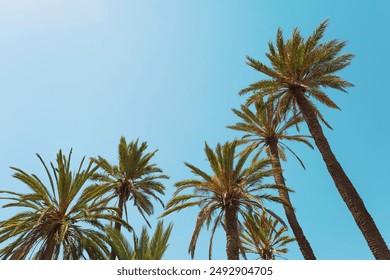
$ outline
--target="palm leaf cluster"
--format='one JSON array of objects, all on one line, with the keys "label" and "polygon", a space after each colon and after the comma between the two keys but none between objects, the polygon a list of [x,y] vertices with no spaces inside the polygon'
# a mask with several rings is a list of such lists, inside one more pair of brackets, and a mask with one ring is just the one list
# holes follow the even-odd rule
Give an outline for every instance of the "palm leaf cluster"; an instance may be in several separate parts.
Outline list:
[{"label": "palm leaf cluster", "polygon": [[269,51],[266,55],[270,62],[271,68],[260,61],[247,56],[248,65],[258,71],[267,75],[270,79],[264,79],[252,84],[248,87],[240,91],[240,94],[251,92],[255,93],[248,98],[247,103],[252,103],[260,97],[269,97],[270,102],[276,100],[278,110],[285,113],[291,111],[295,115],[299,114],[300,108],[294,95],[296,90],[303,90],[310,104],[319,118],[327,125],[328,125],[314,103],[310,98],[332,108],[340,109],[331,99],[323,89],[326,88],[332,88],[346,92],[346,88],[354,85],[334,74],[350,64],[354,54],[339,54],[346,45],[346,41],[332,40],[322,43],[320,42],[324,35],[328,23],[327,19],[319,25],[310,37],[306,39],[301,35],[298,28],[294,28],[290,39],[285,40],[281,29],[279,28],[277,32],[275,43],[269,42]]},{"label": "palm leaf cluster", "polygon": [[287,245],[296,240],[286,235],[287,229],[283,226],[281,226],[278,220],[271,217],[264,212],[260,213],[248,215],[244,225],[244,230],[240,236],[243,247],[245,252],[252,253],[259,255],[262,260],[273,260],[277,257],[283,258],[281,254],[286,254],[288,251]]},{"label": "palm leaf cluster", "polygon": [[140,237],[134,235],[133,242],[133,246],[129,243],[122,233],[112,228],[107,229],[110,238],[109,242],[119,260],[161,260],[168,247],[168,242],[173,226],[171,222],[165,230],[163,221],[159,221],[157,225],[156,229],[152,237],[150,238],[146,227],[143,227]]},{"label": "palm leaf cluster", "polygon": [[[157,151],[146,153],[148,146],[146,142],[139,144],[138,140],[127,143],[125,138],[121,137],[118,147],[118,153],[119,165],[111,165],[107,160],[100,156],[91,160],[100,165],[103,172],[98,172],[93,175],[93,179],[106,187],[111,199],[117,199],[118,218],[123,218],[123,213],[125,213],[126,221],[128,221],[127,201],[131,201],[133,205],[142,216],[149,227],[151,226],[146,216],[151,216],[154,212],[154,207],[151,198],[155,199],[163,205],[159,195],[164,195],[165,187],[159,180],[168,178],[161,169],[154,164],[150,163]],[[121,223],[116,222],[114,226],[116,230],[121,231]],[[110,259],[115,259],[116,257],[114,250],[111,251]]]},{"label": "palm leaf cluster", "polygon": [[47,174],[49,185],[45,184],[34,174],[29,174],[18,168],[12,167],[17,172],[12,176],[21,181],[29,188],[30,193],[24,194],[8,191],[0,191],[7,196],[2,198],[12,201],[2,207],[17,207],[24,210],[9,219],[1,222],[0,227],[0,242],[12,240],[8,245],[0,250],[0,258],[5,259],[24,259],[28,258],[39,259],[56,259],[62,254],[62,259],[78,259],[82,258],[103,259],[108,250],[107,245],[104,241],[104,221],[114,221],[120,223],[130,230],[133,230],[129,225],[114,215],[107,213],[116,209],[108,206],[109,198],[100,196],[100,188],[93,186],[88,187],[81,191],[84,186],[98,167],[90,161],[87,167],[83,170],[84,158],[80,164],[78,170],[74,173],[70,170],[71,152],[67,158],[60,151],[57,155],[56,165],[50,163],[50,170],[39,154],[38,156]]},{"label": "palm leaf cluster", "polygon": [[[138,144],[138,140],[126,144],[126,140],[122,136],[119,146],[119,165],[109,165],[107,161],[101,157],[90,159],[87,167],[83,169],[84,157],[75,173],[71,168],[71,151],[68,157],[63,156],[61,149],[57,156],[56,164],[51,163],[48,167],[41,157],[37,154],[46,172],[48,184],[44,184],[39,177],[33,174],[29,174],[18,168],[12,167],[16,172],[14,176],[31,190],[27,194],[8,191],[0,191],[1,198],[10,201],[2,207],[17,207],[24,210],[10,218],[0,222],[0,243],[7,241],[8,245],[0,250],[0,259],[100,259],[115,258],[114,247],[111,240],[119,240],[114,236],[119,236],[123,242],[127,242],[120,233],[122,227],[129,231],[134,232],[132,227],[122,218],[123,207],[126,211],[126,202],[131,199],[142,217],[153,214],[154,208],[150,196],[163,203],[157,194],[164,194],[164,186],[157,180],[167,178],[158,167],[149,162],[156,152],[146,153],[147,146],[146,142]],[[148,248],[135,246],[137,259],[148,258],[161,258],[168,245],[168,240],[172,227],[171,223],[165,231],[162,223],[158,223],[156,230]],[[150,241],[145,228],[138,243],[143,245]],[[114,200],[119,197],[121,205],[115,205]],[[92,184],[92,179],[98,183]]]},{"label": "palm leaf cluster", "polygon": [[270,145],[274,140],[278,145],[278,152],[279,156],[283,161],[287,160],[285,149],[292,153],[305,169],[303,162],[290,147],[283,142],[286,141],[293,141],[303,143],[312,148],[314,148],[308,139],[312,136],[297,134],[299,135],[288,135],[288,131],[292,128],[296,127],[303,121],[303,117],[299,115],[286,118],[279,113],[273,102],[265,102],[263,98],[258,98],[254,105],[254,111],[248,106],[242,105],[240,110],[232,109],[235,114],[241,119],[241,122],[228,126],[228,128],[238,131],[244,132],[245,134],[239,142],[241,144],[245,144],[246,146],[243,152],[246,152],[247,150],[256,151],[254,158],[258,158],[265,149],[267,155],[271,155]]},{"label": "palm leaf cluster", "polygon": [[154,214],[154,207],[149,198],[153,198],[163,205],[159,195],[164,195],[165,186],[159,180],[168,178],[155,164],[151,164],[150,161],[156,154],[157,150],[151,153],[145,153],[148,146],[146,142],[139,144],[137,140],[127,144],[125,138],[121,137],[118,151],[119,165],[111,165],[107,160],[100,156],[91,160],[100,165],[102,171],[93,175],[93,179],[101,183],[105,183],[107,187],[112,189],[112,198],[119,198],[119,208],[127,213],[127,207],[125,202],[130,200],[144,218],[148,225],[150,225],[146,217]]},{"label": "palm leaf cluster", "polygon": [[[235,163],[237,141],[224,143],[224,145],[218,144],[214,152],[206,143],[205,145],[205,153],[213,174],[209,174],[189,163],[185,163],[194,175],[200,179],[190,179],[177,182],[175,185],[177,189],[174,193],[173,197],[167,205],[167,209],[163,216],[179,211],[189,207],[197,206],[201,207],[197,219],[195,227],[189,247],[189,252],[193,258],[197,242],[200,231],[205,225],[208,229],[211,225],[211,236],[209,246],[209,257],[211,260],[212,254],[212,247],[214,234],[218,226],[222,226],[226,232],[227,242],[227,254],[229,259],[238,259],[239,249],[240,251],[239,230],[243,227],[241,221],[248,213],[259,209],[266,212],[280,220],[278,216],[264,205],[264,200],[279,203],[285,203],[280,198],[267,192],[268,190],[279,189],[286,189],[285,187],[271,184],[265,184],[263,180],[272,175],[272,171],[269,167],[270,163],[270,159],[264,159],[251,162],[248,167],[245,167],[250,151],[245,152]],[[185,194],[180,194],[187,189],[191,189],[193,193]]]}]

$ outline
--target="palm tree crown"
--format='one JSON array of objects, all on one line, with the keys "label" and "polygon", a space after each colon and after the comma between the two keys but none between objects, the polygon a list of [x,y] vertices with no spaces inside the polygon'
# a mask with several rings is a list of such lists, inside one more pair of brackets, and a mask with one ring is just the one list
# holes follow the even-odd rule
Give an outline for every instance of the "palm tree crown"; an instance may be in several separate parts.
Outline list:
[{"label": "palm tree crown", "polygon": [[296,240],[284,234],[288,231],[285,227],[279,225],[279,221],[264,213],[258,214],[259,213],[249,215],[245,221],[244,228],[244,232],[240,235],[245,252],[257,254],[264,260],[274,260],[276,256],[280,257],[288,252],[288,248],[285,246]]},{"label": "palm tree crown", "polygon": [[287,118],[282,116],[277,110],[273,102],[268,102],[266,104],[260,96],[254,104],[255,113],[248,106],[244,105],[241,106],[241,110],[233,109],[233,111],[242,121],[234,125],[228,126],[228,128],[246,133],[239,142],[241,144],[247,144],[247,145],[243,152],[246,152],[246,150],[257,151],[255,155],[255,160],[265,148],[267,155],[271,155],[270,145],[273,141],[277,144],[279,157],[284,161],[286,161],[285,149],[291,152],[297,159],[304,168],[305,167],[302,161],[284,142],[284,140],[300,142],[305,144],[313,149],[313,147],[307,139],[312,137],[308,135],[288,135],[287,131],[293,127],[299,125],[303,120],[302,116],[297,115]]},{"label": "palm tree crown", "polygon": [[[111,194],[110,199],[118,198],[118,217],[122,219],[124,211],[127,219],[127,201],[132,201],[134,206],[145,220],[148,225],[150,226],[146,216],[154,214],[154,206],[150,199],[153,198],[160,202],[163,206],[163,203],[159,196],[164,194],[165,190],[164,186],[159,180],[168,178],[156,164],[151,164],[150,161],[153,158],[157,151],[146,153],[148,146],[146,142],[139,144],[137,140],[127,144],[125,138],[121,137],[118,147],[118,151],[119,165],[111,165],[107,160],[100,156],[96,159],[91,159],[95,162],[98,163],[104,173],[96,173],[92,179],[99,181],[102,185],[106,186],[106,191]],[[121,223],[115,223],[115,227],[119,232],[121,229]],[[115,259],[114,253],[110,258]]]},{"label": "palm tree crown", "polygon": [[133,141],[127,144],[125,138],[121,137],[119,147],[118,145],[119,165],[110,165],[107,160],[100,156],[96,159],[91,159],[98,164],[104,172],[95,174],[93,178],[97,181],[102,182],[107,184],[109,188],[113,191],[112,196],[123,200],[123,207],[127,213],[126,201],[132,200],[134,205],[149,224],[145,216],[154,214],[154,207],[149,197],[156,199],[163,205],[159,195],[163,195],[165,191],[164,185],[157,180],[170,178],[162,173],[163,171],[154,164],[151,164],[150,161],[158,150],[151,153],[144,153],[148,147],[146,141],[139,145],[138,141]]},{"label": "palm tree crown", "polygon": [[71,154],[66,158],[60,150],[57,156],[56,166],[51,162],[51,172],[39,154],[36,154],[46,170],[49,182],[49,187],[42,182],[35,174],[30,175],[18,168],[12,167],[16,172],[13,177],[19,180],[29,187],[30,193],[24,194],[8,191],[1,191],[0,193],[11,195],[5,198],[12,201],[2,207],[22,207],[24,211],[0,223],[0,243],[8,240],[12,240],[9,245],[0,250],[0,258],[5,259],[24,259],[28,258],[39,259],[58,259],[61,254],[63,259],[75,259],[86,258],[86,254],[92,259],[103,259],[108,250],[105,241],[104,225],[101,221],[118,222],[130,230],[130,225],[110,214],[114,209],[107,206],[108,198],[100,198],[101,189],[95,186],[90,186],[81,191],[98,167],[90,161],[86,169],[82,169],[84,158],[81,162],[77,172],[73,173],[70,169]]},{"label": "palm tree crown", "polygon": [[332,88],[346,92],[345,88],[353,86],[353,84],[341,78],[334,73],[348,66],[355,55],[349,54],[339,54],[346,45],[346,41],[332,40],[324,43],[320,43],[328,24],[327,20],[320,24],[311,36],[306,40],[302,37],[298,28],[294,28],[291,39],[285,41],[283,35],[282,30],[278,28],[276,39],[276,46],[271,42],[269,42],[269,52],[265,54],[271,63],[272,67],[269,67],[259,61],[247,56],[248,64],[256,70],[265,74],[271,78],[259,81],[242,90],[240,94],[251,92],[256,93],[248,98],[248,103],[252,103],[259,97],[269,96],[269,101],[277,100],[277,110],[286,112],[288,110],[293,111],[295,116],[301,109],[297,102],[295,95],[298,89],[303,90],[307,99],[311,106],[323,121],[323,118],[313,102],[308,98],[313,98],[326,106],[339,109],[339,108],[321,88]]},{"label": "palm tree crown", "polygon": [[[238,259],[240,247],[239,236],[239,229],[241,225],[239,217],[243,217],[247,213],[258,209],[265,211],[278,218],[273,212],[264,206],[263,200],[267,200],[279,203],[284,203],[281,199],[270,194],[263,192],[269,189],[280,189],[285,187],[261,183],[263,179],[272,175],[272,170],[267,168],[270,163],[270,159],[265,159],[254,161],[245,169],[244,166],[248,157],[251,152],[246,152],[239,157],[237,163],[235,163],[235,152],[237,145],[237,140],[223,145],[218,144],[214,152],[206,143],[205,146],[205,152],[213,174],[208,174],[200,169],[188,163],[184,163],[199,179],[190,179],[181,181],[174,184],[177,188],[166,208],[167,209],[163,216],[188,207],[197,206],[201,207],[197,219],[195,227],[189,247],[189,252],[193,258],[199,233],[204,225],[208,227],[213,223],[209,249],[209,257],[211,260],[212,250],[212,243],[215,231],[218,226],[221,224],[226,232],[227,243],[226,248],[228,259]],[[178,195],[183,191],[189,188],[193,189],[193,193]]]}]

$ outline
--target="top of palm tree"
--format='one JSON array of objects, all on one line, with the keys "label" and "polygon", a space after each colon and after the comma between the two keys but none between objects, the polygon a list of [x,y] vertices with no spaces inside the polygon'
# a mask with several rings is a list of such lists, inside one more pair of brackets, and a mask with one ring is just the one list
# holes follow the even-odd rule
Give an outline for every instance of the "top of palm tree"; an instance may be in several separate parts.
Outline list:
[{"label": "top of palm tree", "polygon": [[[238,214],[242,216],[255,209],[260,209],[269,213],[284,223],[278,216],[264,205],[263,200],[280,203],[286,203],[278,197],[264,192],[269,189],[287,189],[287,187],[262,183],[266,177],[272,176],[272,169],[268,168],[271,162],[269,158],[253,161],[248,167],[244,167],[251,151],[249,151],[241,155],[235,163],[236,155],[237,140],[225,143],[224,145],[218,144],[214,152],[206,143],[205,146],[205,152],[213,174],[209,174],[189,163],[184,164],[200,179],[190,179],[177,182],[174,186],[177,188],[168,204],[162,217],[174,212],[180,211],[188,207],[197,206],[201,207],[189,247],[189,252],[193,259],[199,233],[205,224],[207,228],[213,223],[209,249],[209,257],[211,260],[212,250],[212,242],[216,228],[221,224],[224,228],[225,208],[234,204],[238,210]],[[189,194],[179,194],[190,187],[193,192]]]},{"label": "top of palm tree", "polygon": [[288,252],[287,244],[295,241],[295,239],[287,235],[286,236],[287,230],[285,227],[279,225],[279,221],[263,212],[264,213],[251,213],[246,216],[244,230],[241,234],[241,238],[245,252],[257,254],[264,260],[275,259],[276,256],[281,257]]},{"label": "top of palm tree", "polygon": [[228,128],[246,133],[239,142],[239,144],[249,144],[243,151],[244,154],[247,150],[254,150],[258,149],[253,159],[257,159],[263,150],[266,149],[269,156],[269,145],[273,142],[277,143],[279,155],[282,160],[286,161],[285,149],[289,150],[299,161],[303,168],[305,167],[302,161],[284,142],[284,140],[294,141],[306,144],[308,146],[313,149],[313,147],[307,139],[312,137],[308,135],[287,135],[287,131],[293,127],[297,127],[303,120],[301,115],[287,117],[280,114],[274,105],[274,102],[264,102],[263,98],[260,96],[254,104],[254,112],[250,109],[248,105],[242,105],[241,110],[233,109],[233,111],[242,121],[230,126],[227,126]]},{"label": "top of palm tree", "polygon": [[0,223],[0,243],[12,240],[8,245],[0,250],[0,258],[5,259],[24,259],[28,258],[39,259],[57,259],[62,253],[63,259],[74,259],[85,258],[85,253],[92,259],[102,259],[108,249],[104,241],[103,220],[110,222],[118,221],[128,229],[133,230],[128,224],[110,213],[117,210],[107,206],[108,198],[101,196],[101,188],[97,186],[84,187],[97,169],[97,165],[90,161],[86,169],[83,169],[84,157],[75,173],[71,171],[70,166],[72,150],[66,158],[61,149],[57,155],[56,166],[51,162],[49,168],[38,153],[37,155],[45,169],[49,183],[49,187],[34,174],[29,174],[19,168],[10,167],[17,172],[12,176],[21,181],[30,189],[29,193],[25,194],[8,191],[0,191],[0,194],[8,194],[8,197],[0,197],[12,201],[2,207],[20,207],[23,211]]},{"label": "top of palm tree", "polygon": [[[124,195],[124,201],[132,200],[134,205],[141,214],[149,226],[150,225],[146,217],[154,213],[154,207],[150,200],[150,196],[164,205],[158,194],[164,195],[165,189],[164,185],[158,180],[170,178],[161,172],[164,172],[155,164],[149,163],[158,150],[146,154],[148,146],[146,142],[139,144],[138,139],[127,144],[125,137],[122,136],[118,148],[118,165],[111,165],[107,160],[100,156],[91,160],[98,163],[103,171],[103,173],[96,173],[93,177],[94,180],[99,181],[106,184],[109,189],[113,190],[112,198]],[[125,203],[124,207],[127,220],[127,207]],[[121,190],[124,193],[120,194]]]},{"label": "top of palm tree", "polygon": [[[311,36],[306,39],[301,35],[299,29],[295,28],[290,39],[285,40],[281,29],[279,28],[277,32],[275,44],[270,41],[268,45],[270,51],[265,54],[271,63],[270,67],[259,61],[247,56],[247,64],[256,70],[267,75],[269,79],[261,80],[240,91],[240,94],[251,92],[255,93],[247,99],[248,104],[256,101],[259,96],[267,96],[270,101],[277,100],[277,109],[283,111],[290,110],[294,112],[294,116],[298,114],[296,100],[293,98],[294,90],[299,90],[305,93],[307,97],[311,97],[323,104],[332,108],[340,109],[329,97],[323,90],[323,88],[331,88],[346,92],[346,88],[354,85],[334,74],[350,65],[352,58],[355,56],[351,54],[339,54],[346,45],[346,41],[332,40],[322,43],[320,42],[328,25],[328,20],[324,20],[316,29]],[[322,116],[312,101],[309,100],[315,109],[319,118],[324,121]]]}]

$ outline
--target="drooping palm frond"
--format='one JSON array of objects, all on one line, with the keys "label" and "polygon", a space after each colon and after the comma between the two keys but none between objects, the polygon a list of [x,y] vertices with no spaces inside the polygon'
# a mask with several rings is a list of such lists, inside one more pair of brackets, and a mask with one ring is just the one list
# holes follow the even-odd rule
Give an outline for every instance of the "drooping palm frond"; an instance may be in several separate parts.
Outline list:
[{"label": "drooping palm frond", "polygon": [[[260,209],[269,213],[280,220],[280,218],[265,206],[264,201],[280,203],[284,203],[284,201],[266,192],[273,189],[288,189],[283,186],[264,184],[263,180],[272,175],[271,169],[269,169],[270,159],[263,159],[251,162],[249,166],[245,167],[250,152],[241,154],[238,158],[235,152],[238,142],[234,141],[225,143],[224,145],[218,144],[214,151],[205,143],[205,153],[212,173],[210,174],[188,163],[185,164],[198,179],[192,179],[180,181],[175,184],[177,189],[170,201],[166,206],[166,210],[162,216],[177,212],[189,207],[197,206],[201,208],[198,214],[194,230],[188,250],[193,259],[199,234],[204,226],[212,228],[209,250],[209,257],[211,260],[212,252],[212,242],[216,229],[221,225],[233,222],[233,225],[240,226],[242,216],[248,212]],[[233,209],[236,217],[234,221],[230,221],[227,214],[229,209]],[[191,193],[180,194],[187,189],[192,191]],[[233,239],[235,234],[238,240],[238,231],[233,233]],[[226,230],[227,226],[222,226]]]},{"label": "drooping palm frond", "polygon": [[116,210],[108,206],[108,199],[101,196],[100,189],[93,186],[84,187],[99,167],[90,161],[87,167],[83,169],[84,157],[76,172],[71,171],[71,151],[66,158],[61,149],[57,155],[56,164],[51,163],[49,168],[41,157],[37,155],[45,169],[49,183],[49,188],[36,175],[28,173],[18,168],[12,167],[16,172],[12,175],[30,189],[28,193],[19,193],[7,191],[0,191],[5,196],[0,198],[11,201],[3,206],[4,208],[11,207],[18,207],[22,211],[12,217],[0,223],[0,244],[7,241],[11,242],[0,250],[0,258],[5,259],[56,259],[61,257],[65,259],[78,259],[82,258],[103,259],[108,249],[103,237],[104,221],[111,222],[117,222],[132,231],[132,227],[122,220],[107,213]]},{"label": "drooping palm frond", "polygon": [[117,197],[122,199],[123,203],[121,211],[127,212],[126,202],[131,201],[149,225],[146,217],[154,213],[154,206],[150,200],[152,198],[163,204],[159,196],[164,194],[165,190],[164,186],[159,180],[168,178],[168,176],[164,175],[162,170],[155,164],[149,163],[158,150],[150,153],[146,152],[148,146],[146,142],[139,144],[138,140],[127,143],[125,138],[121,137],[118,147],[118,165],[111,165],[104,157],[92,158],[92,161],[100,165],[103,173],[96,173],[93,177],[94,180],[102,184],[106,184],[107,188],[106,191],[113,193],[113,198]]},{"label": "drooping palm frond", "polygon": [[241,110],[233,109],[233,112],[242,120],[234,125],[227,126],[228,128],[245,133],[239,143],[240,144],[245,144],[246,146],[242,153],[246,153],[248,151],[256,151],[254,159],[258,158],[264,149],[267,153],[267,155],[270,155],[270,143],[274,142],[277,144],[279,156],[282,160],[286,161],[285,148],[294,155],[304,169],[305,167],[303,162],[284,142],[285,140],[303,143],[313,149],[313,147],[309,140],[312,136],[299,134],[295,135],[287,135],[288,130],[299,125],[303,120],[302,115],[297,115],[288,117],[280,113],[273,102],[265,102],[263,98],[261,96],[254,104],[254,112],[246,105],[241,105]]}]

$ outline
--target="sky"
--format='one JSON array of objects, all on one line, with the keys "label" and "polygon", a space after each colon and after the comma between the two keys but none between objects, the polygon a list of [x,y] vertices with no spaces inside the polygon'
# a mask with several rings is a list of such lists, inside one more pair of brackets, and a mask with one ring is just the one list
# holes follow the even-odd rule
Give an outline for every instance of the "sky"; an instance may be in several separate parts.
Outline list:
[{"label": "sky", "polygon": [[[43,168],[34,153],[38,153],[47,161],[53,161],[60,148],[66,153],[73,147],[73,162],[75,170],[82,157],[103,156],[114,164],[117,159],[117,146],[122,135],[128,140],[148,141],[149,151],[159,150],[153,161],[171,178],[164,182],[166,188],[165,203],[171,198],[175,182],[193,177],[182,162],[186,161],[209,172],[203,149],[205,141],[211,146],[241,137],[240,133],[225,128],[240,120],[230,111],[245,102],[246,97],[237,95],[240,90],[265,77],[246,65],[246,55],[266,62],[267,43],[274,40],[278,27],[282,28],[287,39],[296,25],[306,37],[325,19],[330,19],[324,40],[337,39],[348,41],[345,52],[355,54],[352,64],[338,74],[354,84],[346,93],[328,91],[342,111],[319,107],[334,130],[323,129],[339,161],[356,188],[386,241],[390,245],[389,199],[390,191],[388,180],[390,149],[388,144],[390,118],[388,112],[390,97],[387,88],[390,40],[386,32],[390,27],[390,4],[386,1],[257,1],[253,0],[243,1],[178,1],[30,0],[0,0],[0,189],[24,192],[26,188],[12,176],[11,165],[46,179]],[[361,233],[335,187],[317,149],[311,150],[305,146],[292,144],[294,150],[306,164],[307,170],[303,170],[290,153],[288,163],[283,163],[287,185],[295,190],[291,197],[299,221],[318,259],[374,259]],[[188,209],[164,218],[166,222],[175,222],[165,259],[191,259],[187,251],[199,209]],[[204,229],[199,237],[195,259],[207,259],[210,231]],[[220,228],[216,234],[213,253],[213,259],[226,259],[224,231]],[[284,257],[288,259],[303,259],[298,247],[293,243]],[[140,233],[143,223],[134,209],[128,220]],[[0,209],[0,221],[16,213],[13,209]],[[163,209],[156,204],[155,215],[149,219],[154,224]],[[304,125],[301,131],[308,132]]]}]

